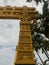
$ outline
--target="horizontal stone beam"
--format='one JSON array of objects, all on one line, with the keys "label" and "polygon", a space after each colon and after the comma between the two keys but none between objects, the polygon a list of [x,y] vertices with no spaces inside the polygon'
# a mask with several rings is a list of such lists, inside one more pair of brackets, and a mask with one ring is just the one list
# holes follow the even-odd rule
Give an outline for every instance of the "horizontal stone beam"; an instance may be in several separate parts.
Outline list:
[{"label": "horizontal stone beam", "polygon": [[37,12],[35,8],[25,6],[21,7],[15,7],[17,6],[13,7],[9,6],[1,7],[0,5],[0,19],[20,19],[24,17],[26,17],[30,19],[30,20],[34,19],[38,19],[40,16],[38,12]]}]

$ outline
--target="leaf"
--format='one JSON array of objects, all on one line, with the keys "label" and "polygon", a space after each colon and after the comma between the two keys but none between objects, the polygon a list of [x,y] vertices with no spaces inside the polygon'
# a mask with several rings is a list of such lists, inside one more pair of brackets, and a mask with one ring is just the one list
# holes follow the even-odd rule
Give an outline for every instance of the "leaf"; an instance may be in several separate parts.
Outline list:
[{"label": "leaf", "polygon": [[27,0],[27,2],[32,2],[32,0]]}]

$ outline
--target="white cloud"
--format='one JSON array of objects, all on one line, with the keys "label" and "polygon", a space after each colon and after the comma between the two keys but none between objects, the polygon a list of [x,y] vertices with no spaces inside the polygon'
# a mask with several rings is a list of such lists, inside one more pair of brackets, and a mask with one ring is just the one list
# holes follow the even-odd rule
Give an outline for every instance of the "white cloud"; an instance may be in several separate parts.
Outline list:
[{"label": "white cloud", "polygon": [[15,49],[18,42],[19,30],[19,23],[18,22],[20,21],[16,20],[0,20],[0,64],[3,65],[13,65],[14,61],[14,59]]},{"label": "white cloud", "polygon": [[0,43],[3,43],[8,42],[7,38],[5,38],[1,36],[0,37]]},{"label": "white cloud", "polygon": [[37,11],[42,14],[43,12],[42,13],[43,8],[43,4],[45,3],[39,3],[39,5],[37,6],[35,6]]},{"label": "white cloud", "polygon": [[[15,51],[12,50],[12,48],[4,48],[1,50],[0,48],[0,64],[3,65],[13,65],[14,61],[14,55]],[[13,49],[14,49],[15,48],[13,48]]]},{"label": "white cloud", "polygon": [[[18,41],[19,33],[19,23],[18,22],[20,21],[16,20],[0,20],[0,45],[4,45],[3,44],[7,45],[12,45],[12,41],[14,46],[15,45],[16,45]],[[15,42],[15,43],[14,44],[14,42]],[[11,44],[9,44],[9,43],[10,43]]]}]

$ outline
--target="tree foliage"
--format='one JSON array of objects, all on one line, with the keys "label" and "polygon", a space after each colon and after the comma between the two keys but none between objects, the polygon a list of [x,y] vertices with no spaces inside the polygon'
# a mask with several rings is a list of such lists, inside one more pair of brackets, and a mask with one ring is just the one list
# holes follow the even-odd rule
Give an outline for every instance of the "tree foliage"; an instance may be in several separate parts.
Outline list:
[{"label": "tree foliage", "polygon": [[[48,1],[44,0],[35,0],[38,6],[39,1],[40,3],[44,2],[43,9],[43,14],[42,15],[40,14],[41,16],[40,20],[41,22],[39,27],[38,28],[38,23],[35,25],[33,26],[31,23],[31,31],[32,35],[33,39],[32,37],[33,41],[32,39],[33,43],[33,46],[35,50],[37,53],[37,54],[42,62],[42,64],[40,65],[44,64],[42,65],[46,65],[47,60],[43,62],[39,54],[38,55],[38,50],[42,49],[42,53],[46,53],[45,54],[47,57],[49,62],[49,57],[47,53],[48,50],[49,52],[49,12],[48,5]],[[27,2],[32,2],[34,0],[27,0]],[[37,63],[37,65],[38,65],[38,64]]]},{"label": "tree foliage", "polygon": [[[39,28],[38,26],[38,22],[37,25],[33,26],[31,24],[31,31],[33,36],[34,42],[35,43],[34,46],[35,46],[34,49],[35,47],[37,51],[38,48],[41,48],[44,47],[46,51],[47,50],[49,49],[49,39],[47,38],[49,33],[48,28],[49,30],[49,15],[48,2],[44,0],[35,0],[37,3],[42,2],[44,2],[43,10],[43,14],[42,14],[40,19],[41,23]],[[31,2],[33,0],[27,0],[27,2]],[[45,36],[44,37],[40,34],[44,34]],[[37,47],[37,42],[40,46],[40,47],[38,45]],[[36,36],[35,34],[36,31]],[[46,38],[46,39],[45,40],[45,38]],[[47,39],[48,39],[48,40],[47,41]]]}]

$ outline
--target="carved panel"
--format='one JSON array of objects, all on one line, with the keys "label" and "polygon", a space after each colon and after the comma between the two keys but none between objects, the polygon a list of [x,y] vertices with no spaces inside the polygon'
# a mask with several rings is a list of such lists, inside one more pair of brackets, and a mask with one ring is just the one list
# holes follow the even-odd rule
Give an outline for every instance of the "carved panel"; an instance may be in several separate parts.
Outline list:
[{"label": "carved panel", "polygon": [[30,31],[30,26],[25,24],[21,25],[20,26],[20,30],[23,31]]},{"label": "carved panel", "polygon": [[20,37],[24,37],[28,36],[28,38],[31,34],[30,30],[29,32],[27,31],[22,31],[24,32],[20,31],[20,34],[22,34],[18,37],[22,36]]}]

